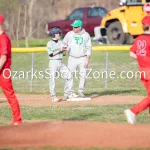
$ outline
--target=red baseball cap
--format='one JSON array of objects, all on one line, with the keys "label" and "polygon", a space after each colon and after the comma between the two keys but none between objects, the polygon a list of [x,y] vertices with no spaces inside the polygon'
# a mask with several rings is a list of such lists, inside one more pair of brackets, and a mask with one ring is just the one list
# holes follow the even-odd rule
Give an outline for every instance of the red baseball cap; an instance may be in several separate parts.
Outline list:
[{"label": "red baseball cap", "polygon": [[4,21],[4,16],[0,14],[0,23],[3,23]]},{"label": "red baseball cap", "polygon": [[142,20],[142,24],[145,25],[150,25],[150,16],[145,16]]}]

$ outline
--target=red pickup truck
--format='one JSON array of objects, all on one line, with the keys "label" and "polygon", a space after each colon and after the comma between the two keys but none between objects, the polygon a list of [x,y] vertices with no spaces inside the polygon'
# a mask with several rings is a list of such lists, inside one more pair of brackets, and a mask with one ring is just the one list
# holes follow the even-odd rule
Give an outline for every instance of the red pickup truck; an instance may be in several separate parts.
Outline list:
[{"label": "red pickup truck", "polygon": [[101,21],[104,16],[106,16],[107,12],[105,8],[101,7],[93,7],[95,8],[87,7],[83,7],[85,8],[80,8],[76,9],[68,16],[67,16],[65,20],[60,20],[52,22],[47,23],[46,26],[46,33],[48,33],[47,30],[48,32],[51,28],[55,27],[59,27],[62,31],[62,34],[65,35],[68,31],[72,30],[72,27],[69,25],[71,24],[75,21],[73,20],[79,19],[83,21],[83,27],[90,35],[94,35],[94,27],[99,26],[100,26]]}]

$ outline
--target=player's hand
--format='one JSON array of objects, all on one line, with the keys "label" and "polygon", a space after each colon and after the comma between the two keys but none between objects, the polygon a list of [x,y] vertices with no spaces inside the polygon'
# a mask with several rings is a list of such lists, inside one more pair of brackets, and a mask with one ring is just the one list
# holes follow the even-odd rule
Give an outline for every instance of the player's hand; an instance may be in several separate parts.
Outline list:
[{"label": "player's hand", "polygon": [[67,47],[63,47],[63,51],[67,51]]},{"label": "player's hand", "polygon": [[89,63],[86,59],[84,66],[84,68],[88,68],[88,65]]},{"label": "player's hand", "polygon": [[84,68],[88,68],[89,60],[90,60],[90,56],[87,56],[85,61]]},{"label": "player's hand", "polygon": [[65,51],[67,51],[67,45],[62,45],[62,49]]},{"label": "player's hand", "polygon": [[67,51],[64,51],[63,54],[63,56],[66,56]]},{"label": "player's hand", "polygon": [[63,52],[63,50],[61,49],[59,49],[58,52],[59,53]]}]

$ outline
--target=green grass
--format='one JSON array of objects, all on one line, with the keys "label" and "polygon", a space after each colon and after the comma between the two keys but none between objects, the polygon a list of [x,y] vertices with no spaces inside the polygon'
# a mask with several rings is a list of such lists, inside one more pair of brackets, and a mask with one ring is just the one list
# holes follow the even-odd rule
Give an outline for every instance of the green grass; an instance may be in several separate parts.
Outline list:
[{"label": "green grass", "polygon": [[[78,121],[92,121],[105,122],[122,123],[126,123],[126,119],[123,113],[124,110],[134,105],[90,105],[82,106],[78,105],[74,105],[72,106],[45,106],[41,107],[33,106],[35,107],[25,106],[21,106],[22,115],[23,115],[24,122],[32,122],[41,121],[54,120],[58,120],[71,121],[69,120]],[[11,119],[11,112],[9,108],[10,107],[0,107],[0,125],[7,125],[10,123]],[[149,124],[150,122],[149,116],[148,115],[148,111],[144,111],[144,112],[137,116],[137,123],[140,124]]]},{"label": "green grass", "polygon": [[[29,47],[45,47],[47,42],[48,42],[50,38],[47,37],[46,39],[35,39],[29,40],[28,45],[29,43]],[[26,43],[25,40],[19,40],[19,47],[26,47],[25,44]],[[12,41],[12,45],[13,47],[17,47],[17,45],[16,41]]]},{"label": "green grass", "polygon": [[[109,75],[108,78],[108,86],[106,90],[105,87],[106,77],[105,75],[102,79],[102,73],[103,71],[104,73],[106,64],[105,65],[106,59],[106,52],[93,52],[91,58],[90,64],[89,65],[89,69],[93,69],[92,70],[90,74],[86,83],[85,93],[88,94],[96,94],[100,95],[107,94],[136,94],[145,95],[146,93],[144,88],[139,79],[125,79],[117,78],[118,76],[119,77],[121,71],[137,71],[138,69],[136,61],[129,58],[129,53],[126,51],[121,51],[119,52],[115,51],[113,52],[109,52],[108,55],[108,72],[114,71],[116,72],[116,79],[111,79]],[[38,53],[34,53],[34,71],[37,71],[37,80],[35,77],[32,81],[33,85],[31,90],[31,74],[30,72],[28,77],[27,75],[27,71],[31,71],[32,57],[32,53],[13,53],[13,58],[12,71],[18,71],[17,74],[17,78],[13,79],[14,86],[16,91],[18,92],[25,93],[30,93],[32,89],[32,93],[49,93],[49,80],[47,79],[40,79],[39,71],[43,71],[43,73],[47,77],[48,77],[48,73],[44,73],[45,71],[48,67],[49,60],[46,52],[40,52]],[[58,95],[63,95],[63,89],[64,83],[63,79],[57,79],[56,82],[56,90]],[[79,81],[79,77],[74,81],[75,85],[75,90],[77,91]],[[95,79],[93,78],[94,76],[94,72],[97,71],[99,72],[97,73],[101,73],[99,78]],[[67,64],[67,57],[68,56],[64,57],[64,63]],[[21,72],[21,71],[24,71],[24,77]],[[16,73],[12,72],[12,76]],[[26,78],[24,79],[21,78]]]},{"label": "green grass", "polygon": [[[145,95],[146,93],[145,89],[139,79],[136,78],[128,79],[127,78],[123,79],[120,78],[120,72],[123,71],[132,71],[136,72],[138,69],[136,61],[130,58],[129,56],[129,52],[127,51],[109,51],[108,54],[108,79],[106,80],[106,74],[103,78],[102,76],[102,72],[106,71],[106,52],[93,52],[91,58],[89,66],[89,70],[92,69],[91,73],[90,74],[86,83],[85,93],[88,94],[106,95],[106,94],[110,95],[111,94],[118,94],[125,95],[123,94],[138,95]],[[13,78],[13,82],[15,90],[19,93],[25,93],[30,94],[39,93],[37,94],[49,93],[49,80],[47,79],[40,79],[41,75],[37,74],[38,79],[34,78],[31,82],[31,74],[30,72],[27,76],[27,72],[31,71],[32,59],[32,53],[13,53],[13,58],[12,71],[18,71],[17,74],[17,78]],[[34,53],[34,71],[37,71],[39,74],[39,71],[43,71],[43,73],[47,78],[49,74],[45,73],[45,71],[48,67],[49,59],[48,61],[48,56],[46,52],[37,52],[39,53]],[[48,42],[49,38],[45,39],[33,40],[29,40],[29,47],[33,47],[46,46],[47,42]],[[63,79],[57,79],[56,82],[56,91],[58,95],[63,95],[63,91],[64,83]],[[78,78],[74,80],[75,87],[75,91],[77,92],[79,80],[79,78]],[[95,70],[99,73],[100,73],[100,77],[96,79],[93,78]],[[114,79],[110,77],[110,71],[114,71],[116,74]],[[20,47],[24,47],[25,45],[25,40],[20,40]],[[67,64],[67,57],[68,56],[64,57],[64,63]],[[16,42],[13,42],[13,46],[15,47]],[[16,73],[12,72],[12,76]],[[107,88],[105,88],[106,86],[106,82],[107,80]],[[20,71],[24,71],[23,73]],[[99,74],[95,74],[96,76]],[[95,46],[98,45],[97,43]],[[32,82],[32,87],[31,85]]]},{"label": "green grass", "polygon": [[[45,47],[47,43],[50,39],[50,37],[48,37],[44,39],[33,39],[28,41],[28,46],[31,47]],[[19,40],[18,44],[19,42],[19,47],[26,47],[26,43],[25,45],[26,41],[24,40]],[[13,47],[17,47],[17,42],[16,41],[12,41],[12,45]],[[99,46],[99,44],[97,43],[92,44],[95,46]],[[106,46],[104,44],[100,46]]]},{"label": "green grass", "polygon": [[[33,39],[28,41],[29,47],[45,47],[47,42],[50,40],[50,36],[49,38],[47,35],[45,39]],[[26,47],[25,43],[27,42],[24,40],[19,40],[18,44],[19,42],[19,47]],[[96,43],[92,43],[93,46],[106,46],[109,44],[102,44]],[[17,47],[17,42],[16,41],[12,41],[12,45],[13,47]],[[129,44],[125,44],[123,45],[127,45]],[[90,38],[93,39],[93,37]],[[119,44],[118,46],[120,46]]]}]

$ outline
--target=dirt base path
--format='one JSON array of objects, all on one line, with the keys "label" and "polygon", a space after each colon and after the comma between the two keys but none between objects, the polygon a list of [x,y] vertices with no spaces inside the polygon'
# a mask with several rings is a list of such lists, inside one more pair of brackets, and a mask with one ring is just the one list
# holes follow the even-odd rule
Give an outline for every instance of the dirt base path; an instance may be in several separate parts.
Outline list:
[{"label": "dirt base path", "polygon": [[88,148],[92,147],[107,148],[143,148],[150,147],[150,125],[136,125],[120,124],[106,123],[90,122],[56,121],[51,122],[45,122],[25,124],[18,126],[14,126],[0,127],[0,147],[12,147],[35,146],[44,146],[65,147]]},{"label": "dirt base path", "polygon": [[[89,101],[71,102],[66,102],[52,103],[49,95],[33,95],[19,94],[17,95],[20,105],[37,106],[43,106],[60,105],[64,106],[69,105],[73,105],[78,104],[76,105],[93,104],[107,105],[112,104],[132,104],[137,103],[144,97],[142,96],[128,96],[111,95],[101,96],[95,95],[91,96],[93,100]],[[0,106],[8,105],[8,104],[4,95],[0,94]],[[61,99],[62,99],[62,97],[58,97]]]}]

